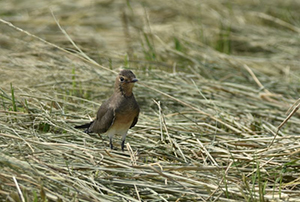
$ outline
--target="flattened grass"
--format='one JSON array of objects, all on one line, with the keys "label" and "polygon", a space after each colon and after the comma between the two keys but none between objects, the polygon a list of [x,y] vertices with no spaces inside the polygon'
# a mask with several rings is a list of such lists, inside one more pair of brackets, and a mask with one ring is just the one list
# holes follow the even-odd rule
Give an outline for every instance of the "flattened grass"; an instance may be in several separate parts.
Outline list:
[{"label": "flattened grass", "polygon": [[[100,2],[88,2],[84,1],[46,4],[28,1],[17,6],[13,3],[1,3],[0,10],[3,14],[1,24],[0,73],[0,166],[0,198],[5,201],[238,201],[297,201],[300,196],[299,181],[299,133],[299,80],[300,76],[299,61],[299,4],[294,1],[251,2],[213,1],[164,2],[146,1],[139,3],[118,1]],[[126,141],[127,152],[108,149],[108,138],[104,135],[87,135],[72,126],[88,121],[95,113],[101,102],[111,94],[115,74],[121,66],[132,69],[140,81],[134,89],[135,95],[141,106],[141,114],[138,124],[130,131]],[[49,5],[61,28],[56,23],[49,10]],[[115,137],[115,145],[120,144],[120,137]]]}]

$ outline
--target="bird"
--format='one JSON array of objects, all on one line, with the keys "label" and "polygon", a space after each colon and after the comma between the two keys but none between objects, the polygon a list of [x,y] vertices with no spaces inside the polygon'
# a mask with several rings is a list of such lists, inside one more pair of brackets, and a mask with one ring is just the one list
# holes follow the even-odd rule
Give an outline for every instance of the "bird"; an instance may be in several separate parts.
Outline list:
[{"label": "bird", "polygon": [[121,148],[123,152],[124,150],[125,139],[129,129],[135,126],[138,120],[140,109],[132,91],[135,84],[138,80],[132,71],[127,69],[125,69],[120,71],[115,80],[114,91],[110,98],[103,102],[99,109],[98,108],[97,116],[94,120],[89,123],[83,124],[84,125],[75,126],[76,129],[85,129],[84,133],[97,133],[99,134],[106,133],[109,137],[110,148],[113,149],[113,137],[117,134],[122,136]]}]

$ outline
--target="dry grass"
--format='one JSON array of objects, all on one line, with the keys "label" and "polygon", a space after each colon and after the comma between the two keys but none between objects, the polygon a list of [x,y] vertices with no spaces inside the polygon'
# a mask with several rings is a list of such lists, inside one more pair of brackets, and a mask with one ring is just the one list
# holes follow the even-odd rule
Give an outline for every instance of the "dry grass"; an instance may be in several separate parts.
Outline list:
[{"label": "dry grass", "polygon": [[[20,1],[0,2],[1,21],[0,46],[0,168],[0,201],[239,201],[297,201],[300,197],[300,148],[299,83],[300,27],[299,2],[275,0],[269,3],[262,1],[179,1],[142,1],[138,3],[118,1],[55,1],[51,3],[44,1]],[[115,73],[120,66],[126,66],[133,70],[141,82],[134,89],[142,111],[137,126],[128,132],[126,152],[108,149],[108,138],[104,135],[100,138],[94,134],[90,136],[72,127],[77,124],[88,121],[95,113],[101,102],[111,94]],[[120,144],[120,138],[115,137],[115,145]],[[51,10],[62,28],[54,20]]]}]

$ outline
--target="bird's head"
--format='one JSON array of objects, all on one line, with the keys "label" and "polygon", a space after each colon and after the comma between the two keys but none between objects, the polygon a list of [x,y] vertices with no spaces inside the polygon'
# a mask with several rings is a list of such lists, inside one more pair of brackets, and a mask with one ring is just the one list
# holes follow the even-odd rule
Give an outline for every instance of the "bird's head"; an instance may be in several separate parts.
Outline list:
[{"label": "bird's head", "polygon": [[134,85],[134,83],[138,81],[138,80],[131,70],[122,70],[118,75],[116,78],[115,85],[116,90],[119,90],[123,95],[127,96],[131,96],[132,94],[132,89]]}]

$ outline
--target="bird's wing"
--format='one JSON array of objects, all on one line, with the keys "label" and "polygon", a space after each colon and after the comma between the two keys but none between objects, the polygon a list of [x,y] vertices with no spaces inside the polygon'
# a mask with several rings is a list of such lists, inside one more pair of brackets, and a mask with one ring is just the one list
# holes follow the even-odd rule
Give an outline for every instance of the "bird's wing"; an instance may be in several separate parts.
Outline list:
[{"label": "bird's wing", "polygon": [[130,128],[134,127],[138,121],[139,114],[140,110],[138,106],[137,111],[138,109],[137,114],[136,116],[135,116],[131,125]]},{"label": "bird's wing", "polygon": [[134,119],[130,127],[131,128],[135,126],[138,120],[138,114]]},{"label": "bird's wing", "polygon": [[107,100],[106,102],[102,104],[97,113],[97,117],[94,121],[90,128],[90,131],[97,133],[105,133],[110,127],[113,123],[115,119],[115,112],[109,105]]}]

